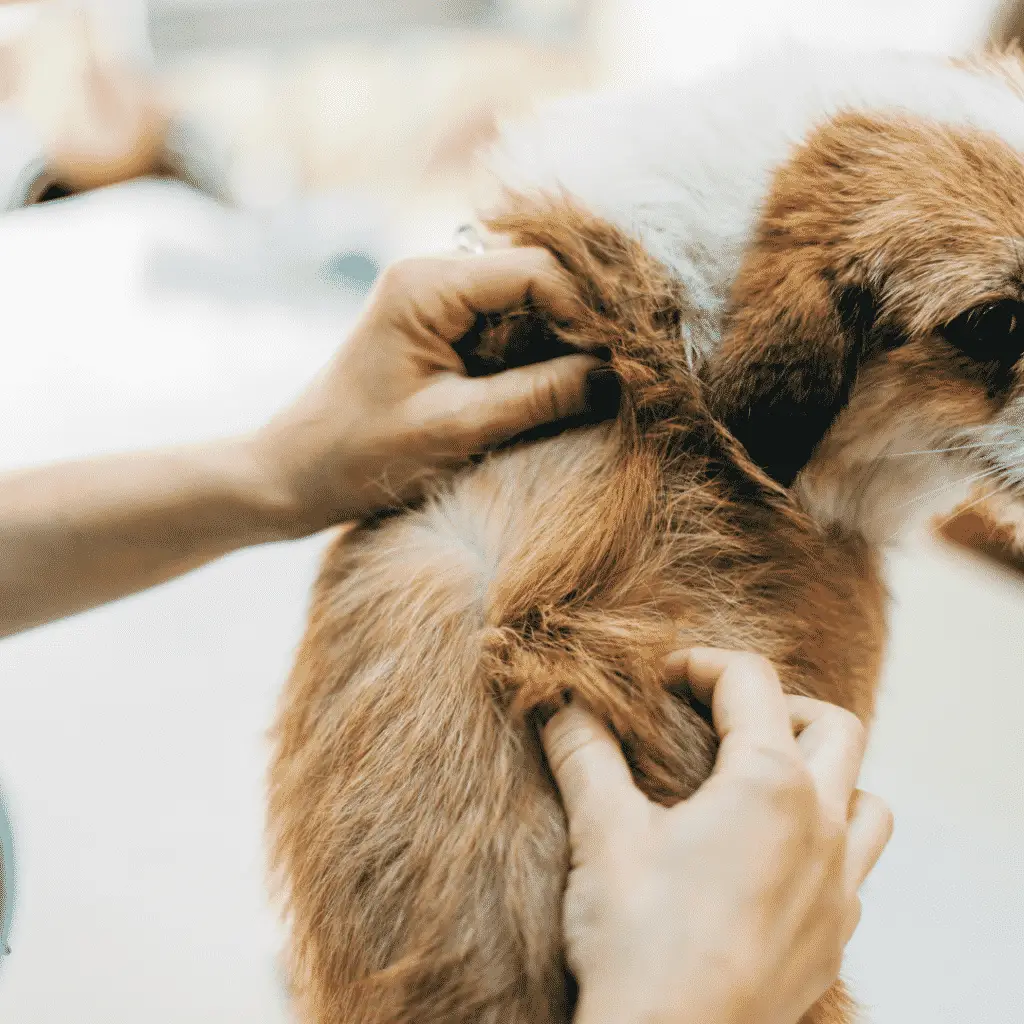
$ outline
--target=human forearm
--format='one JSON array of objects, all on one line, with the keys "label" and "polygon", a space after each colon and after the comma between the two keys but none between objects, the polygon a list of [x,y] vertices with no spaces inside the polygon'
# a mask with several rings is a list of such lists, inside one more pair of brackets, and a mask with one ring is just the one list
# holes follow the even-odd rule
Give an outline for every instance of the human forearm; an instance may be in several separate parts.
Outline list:
[{"label": "human forearm", "polygon": [[0,475],[0,637],[145,589],[239,548],[288,536],[287,516],[265,484],[249,441],[242,439],[204,445],[89,459]]},{"label": "human forearm", "polygon": [[496,313],[525,302],[566,316],[575,302],[554,259],[541,249],[507,250],[473,258],[410,261],[385,272],[352,335],[302,397],[250,436],[194,447],[87,460],[0,476],[0,637],[153,586],[240,547],[312,533],[416,497],[433,476],[463,462],[469,455],[547,421],[581,412],[584,405],[587,374],[599,361],[579,354],[471,380],[452,346],[484,313]]}]

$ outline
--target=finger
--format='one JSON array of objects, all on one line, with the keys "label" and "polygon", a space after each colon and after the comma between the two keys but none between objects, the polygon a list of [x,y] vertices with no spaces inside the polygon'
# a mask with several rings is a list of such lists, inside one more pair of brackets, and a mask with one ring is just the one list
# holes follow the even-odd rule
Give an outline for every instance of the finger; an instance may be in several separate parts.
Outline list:
[{"label": "finger", "polygon": [[674,662],[676,672],[684,672],[695,697],[711,706],[714,724],[721,740],[721,748],[716,769],[727,767],[729,759],[755,747],[770,749],[790,755],[797,753],[787,706],[778,676],[769,661],[755,654],[734,652],[711,648],[692,648],[685,654],[685,669],[678,660]]},{"label": "finger", "polygon": [[417,322],[450,344],[458,341],[472,328],[480,314],[503,312],[530,302],[559,321],[571,321],[579,315],[580,302],[570,279],[551,254],[545,248],[521,248],[495,249],[473,256],[407,260],[388,268],[381,278],[381,287],[394,292],[396,301],[384,303],[385,314],[390,316],[393,309],[415,309]]},{"label": "finger", "polygon": [[619,743],[603,723],[577,701],[555,713],[542,731],[541,738],[551,771],[559,789],[568,819],[574,854],[583,858],[613,830],[622,815],[622,806],[637,799],[640,795],[634,784]]},{"label": "finger", "polygon": [[866,748],[867,733],[861,721],[852,713],[829,703],[802,696],[791,695],[786,698],[793,730],[798,734],[797,741],[822,800],[841,814],[844,821],[860,772]]},{"label": "finger", "polygon": [[843,935],[841,944],[843,948],[849,943],[859,926],[861,920],[863,908],[862,903],[859,896],[854,896],[851,901],[846,915]]},{"label": "finger", "polygon": [[466,408],[470,411],[460,419],[469,435],[466,440],[471,448],[478,450],[511,438],[528,429],[582,412],[587,405],[588,387],[587,375],[602,364],[595,357],[581,355],[571,355],[527,366],[514,368],[493,376],[469,379],[464,382]]},{"label": "finger", "polygon": [[672,652],[665,660],[663,668],[663,681],[665,686],[675,686],[689,683],[689,665],[690,649],[686,648]]},{"label": "finger", "polygon": [[874,868],[893,834],[894,822],[893,814],[884,800],[873,794],[858,790],[852,799],[847,840],[845,867],[848,886],[853,893],[859,888]]},{"label": "finger", "polygon": [[472,314],[461,333],[471,327],[477,314],[503,312],[529,302],[559,320],[571,321],[580,314],[580,300],[570,278],[548,250],[537,247],[516,247],[489,250],[469,260],[456,260],[452,268],[451,285]]}]

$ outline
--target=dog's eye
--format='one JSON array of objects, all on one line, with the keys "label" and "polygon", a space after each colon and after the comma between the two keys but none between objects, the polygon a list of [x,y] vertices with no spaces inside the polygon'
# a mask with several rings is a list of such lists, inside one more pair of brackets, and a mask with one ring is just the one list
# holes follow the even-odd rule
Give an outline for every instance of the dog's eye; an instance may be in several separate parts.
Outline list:
[{"label": "dog's eye", "polygon": [[1014,300],[1004,300],[967,311],[943,327],[941,333],[947,341],[972,359],[985,363],[996,364],[1003,370],[1009,370],[1024,356],[1024,303]]}]

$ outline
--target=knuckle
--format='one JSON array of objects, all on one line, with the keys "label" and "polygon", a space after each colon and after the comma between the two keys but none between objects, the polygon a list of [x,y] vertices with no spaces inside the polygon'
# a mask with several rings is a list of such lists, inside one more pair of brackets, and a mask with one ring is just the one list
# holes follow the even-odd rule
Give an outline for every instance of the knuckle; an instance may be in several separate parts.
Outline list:
[{"label": "knuckle", "polygon": [[895,829],[895,818],[892,810],[887,803],[879,799],[879,812],[886,843],[891,839]]},{"label": "knuckle", "polygon": [[830,711],[833,727],[844,735],[851,745],[862,751],[866,747],[867,737],[867,731],[862,721],[852,712],[843,708],[835,707]]},{"label": "knuckle", "polygon": [[764,679],[777,680],[777,673],[772,663],[766,656],[753,652],[742,652],[735,655],[733,659],[734,667],[749,675]]},{"label": "knuckle", "polygon": [[561,419],[564,414],[563,405],[556,375],[551,369],[546,369],[541,377],[536,390],[535,406],[534,411],[538,418],[544,421]]},{"label": "knuckle", "polygon": [[861,791],[858,798],[864,811],[876,820],[880,831],[887,836],[891,836],[894,830],[895,822],[893,811],[887,802],[876,794]]},{"label": "knuckle", "polygon": [[750,748],[747,755],[747,771],[751,781],[778,796],[798,799],[814,794],[813,780],[806,765],[799,755],[767,745],[761,744]]},{"label": "knuckle", "polygon": [[426,266],[430,261],[420,258],[405,258],[388,265],[381,274],[379,284],[382,291],[387,293],[402,294],[412,289],[423,277]]},{"label": "knuckle", "polygon": [[866,857],[870,852],[870,861],[872,865],[891,842],[894,830],[894,816],[887,804],[877,797],[871,798],[865,807],[864,799],[860,795],[856,812],[862,828],[860,843]]}]

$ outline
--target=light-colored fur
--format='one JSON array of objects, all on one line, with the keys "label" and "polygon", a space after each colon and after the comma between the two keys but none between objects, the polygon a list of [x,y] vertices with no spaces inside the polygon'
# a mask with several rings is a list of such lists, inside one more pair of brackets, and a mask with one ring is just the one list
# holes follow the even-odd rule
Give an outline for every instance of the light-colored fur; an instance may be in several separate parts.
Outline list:
[{"label": "light-colored fur", "polygon": [[[564,1024],[573,1004],[560,956],[558,909],[566,867],[565,823],[532,729],[532,715],[571,688],[613,724],[643,790],[666,804],[687,796],[708,774],[715,750],[711,727],[682,694],[663,691],[657,664],[675,644],[699,642],[757,650],[774,660],[788,689],[834,701],[870,719],[885,630],[878,545],[976,480],[1019,487],[1024,451],[1016,333],[992,356],[971,312],[1024,295],[1024,103],[1013,61],[951,64],[928,57],[819,55],[796,50],[689,90],[586,98],[557,106],[532,127],[510,135],[498,164],[508,193],[490,226],[520,243],[548,246],[580,287],[585,312],[574,327],[554,327],[525,310],[483,337],[482,350],[500,358],[577,348],[603,351],[622,390],[618,418],[504,450],[439,486],[422,505],[346,534],[329,554],[314,596],[309,629],[283,700],[271,786],[271,837],[291,916],[293,980],[300,1013],[315,1024]],[[853,1010],[839,986],[808,1014],[807,1024],[846,1024]]]}]

